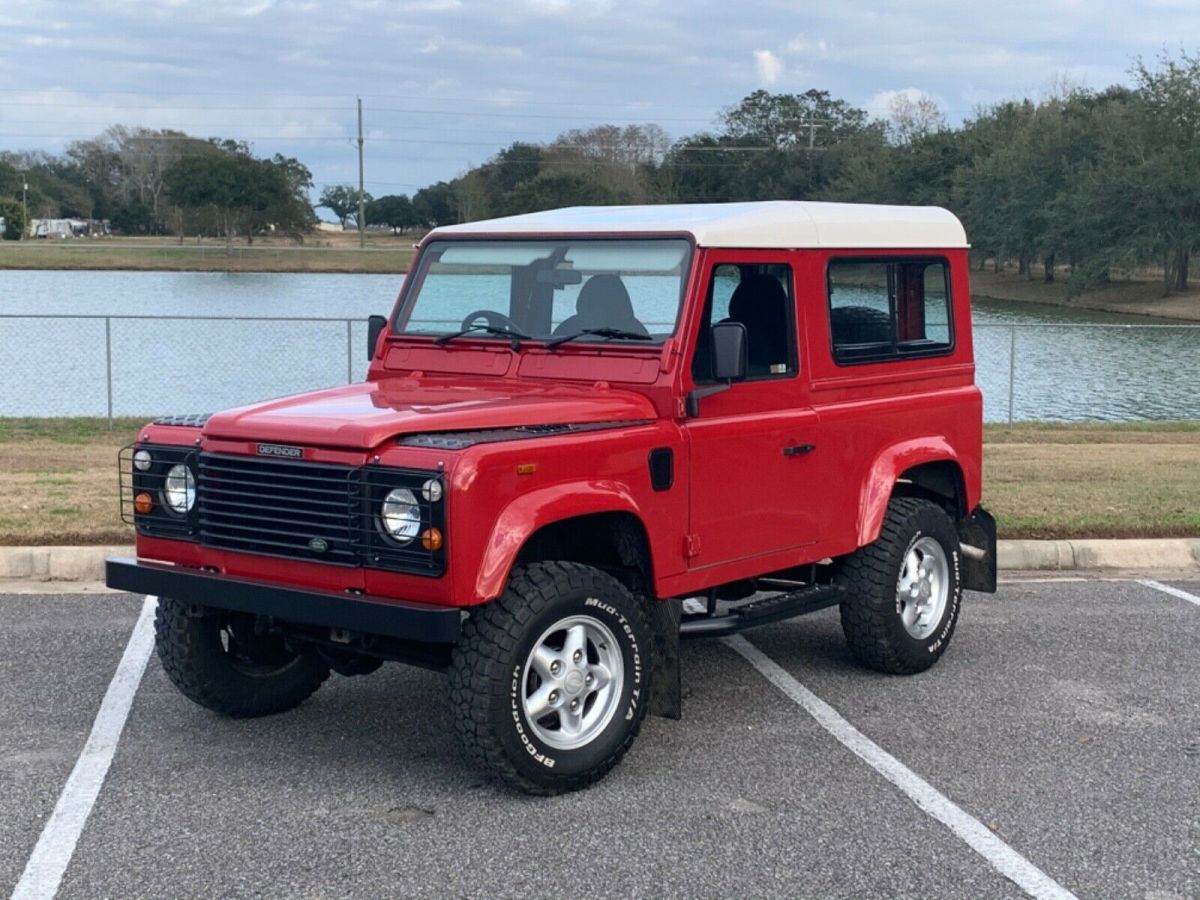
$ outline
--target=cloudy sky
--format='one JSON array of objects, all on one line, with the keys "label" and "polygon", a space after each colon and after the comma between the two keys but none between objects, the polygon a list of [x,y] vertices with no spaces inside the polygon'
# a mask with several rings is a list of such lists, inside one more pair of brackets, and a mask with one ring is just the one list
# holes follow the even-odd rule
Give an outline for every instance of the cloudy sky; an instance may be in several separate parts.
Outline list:
[{"label": "cloudy sky", "polygon": [[882,116],[894,91],[923,92],[933,96],[951,121],[959,121],[980,105],[1009,97],[1044,94],[1056,79],[1096,87],[1127,80],[1132,58],[1200,47],[1196,0],[1031,0],[977,4],[955,0],[816,2],[808,0],[641,0],[147,0],[1,0],[0,13],[0,149],[60,150],[72,139],[93,136],[111,123],[138,124],[250,140],[259,154],[285,153],[305,160],[319,185],[356,179],[354,97],[364,100],[368,190],[377,195],[411,191],[432,181],[455,175],[515,140],[546,140],[563,129],[605,122],[657,122],[675,137],[709,128],[715,112],[760,87],[784,93],[820,87]]}]

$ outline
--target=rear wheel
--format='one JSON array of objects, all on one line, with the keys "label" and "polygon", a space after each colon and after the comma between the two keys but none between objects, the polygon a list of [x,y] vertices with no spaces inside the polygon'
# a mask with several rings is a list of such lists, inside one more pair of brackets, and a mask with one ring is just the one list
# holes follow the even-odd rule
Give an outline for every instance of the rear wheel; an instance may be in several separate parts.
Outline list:
[{"label": "rear wheel", "polygon": [[290,710],[312,695],[329,676],[330,667],[316,652],[291,648],[279,636],[257,633],[254,615],[194,606],[160,597],[155,620],[157,653],[170,680],[187,698],[222,715],[241,718],[263,716]]},{"label": "rear wheel", "polygon": [[861,663],[877,670],[897,674],[912,674],[929,668],[942,656],[953,634],[961,605],[959,538],[953,523],[942,508],[931,502],[914,498],[898,498],[891,500],[878,540],[841,560],[835,580],[848,590],[841,607],[842,627],[852,652]]},{"label": "rear wheel", "polygon": [[453,654],[450,672],[451,699],[457,731],[469,752],[490,771],[528,793],[549,794],[578,789],[597,781],[618,763],[637,735],[649,700],[650,650],[651,634],[642,605],[615,578],[590,567],[565,561],[527,565],[515,570],[502,597],[473,611]]}]

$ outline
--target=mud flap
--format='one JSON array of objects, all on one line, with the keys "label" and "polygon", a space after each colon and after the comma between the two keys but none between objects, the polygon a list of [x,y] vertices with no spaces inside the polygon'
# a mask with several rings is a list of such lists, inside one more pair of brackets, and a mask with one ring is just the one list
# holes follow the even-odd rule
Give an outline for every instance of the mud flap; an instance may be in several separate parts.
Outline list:
[{"label": "mud flap", "polygon": [[962,587],[968,590],[995,593],[997,588],[997,536],[995,519],[981,507],[977,507],[971,514],[956,524],[962,546]]},{"label": "mud flap", "polygon": [[649,615],[653,636],[652,682],[653,689],[649,709],[650,714],[677,720],[682,718],[682,697],[681,670],[679,658],[679,634],[682,611],[682,601],[678,599],[659,601],[651,599]]}]

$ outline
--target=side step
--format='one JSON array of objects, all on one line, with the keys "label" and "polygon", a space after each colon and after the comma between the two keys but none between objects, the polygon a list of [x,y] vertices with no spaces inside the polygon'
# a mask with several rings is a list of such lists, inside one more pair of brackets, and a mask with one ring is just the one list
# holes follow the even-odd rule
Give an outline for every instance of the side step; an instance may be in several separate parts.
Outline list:
[{"label": "side step", "polygon": [[812,585],[787,593],[777,594],[733,608],[726,615],[711,617],[704,614],[684,616],[680,626],[680,638],[687,639],[731,635],[753,627],[781,621],[840,604],[845,594],[844,588],[832,585]]}]

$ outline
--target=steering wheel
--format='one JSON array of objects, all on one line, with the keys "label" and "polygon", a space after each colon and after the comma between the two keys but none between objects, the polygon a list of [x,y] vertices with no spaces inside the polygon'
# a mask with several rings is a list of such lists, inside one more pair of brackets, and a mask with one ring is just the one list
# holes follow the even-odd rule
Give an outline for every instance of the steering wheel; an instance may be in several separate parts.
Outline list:
[{"label": "steering wheel", "polygon": [[511,318],[494,310],[480,309],[468,315],[463,319],[461,328],[465,330],[476,324],[478,319],[483,319],[487,325],[507,331],[516,333],[520,333],[520,328]]}]

